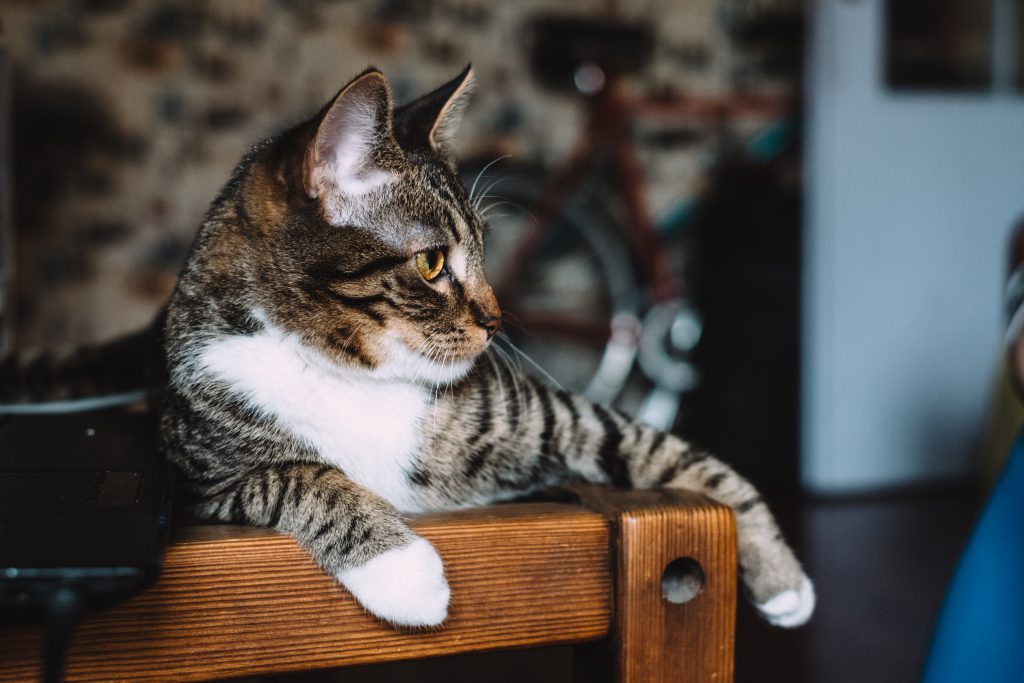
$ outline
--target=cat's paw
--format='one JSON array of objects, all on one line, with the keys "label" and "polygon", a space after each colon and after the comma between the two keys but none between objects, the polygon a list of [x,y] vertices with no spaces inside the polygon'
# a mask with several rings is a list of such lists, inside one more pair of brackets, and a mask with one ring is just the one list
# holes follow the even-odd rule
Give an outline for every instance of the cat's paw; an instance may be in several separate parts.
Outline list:
[{"label": "cat's paw", "polygon": [[418,538],[409,545],[382,553],[364,564],[338,573],[337,578],[369,612],[384,620],[400,626],[420,627],[440,625],[446,618],[450,592],[444,574],[442,560],[426,539]]},{"label": "cat's paw", "polygon": [[816,599],[813,584],[805,575],[799,588],[783,591],[764,602],[755,605],[764,618],[774,625],[789,628],[800,626],[807,622],[814,610]]}]

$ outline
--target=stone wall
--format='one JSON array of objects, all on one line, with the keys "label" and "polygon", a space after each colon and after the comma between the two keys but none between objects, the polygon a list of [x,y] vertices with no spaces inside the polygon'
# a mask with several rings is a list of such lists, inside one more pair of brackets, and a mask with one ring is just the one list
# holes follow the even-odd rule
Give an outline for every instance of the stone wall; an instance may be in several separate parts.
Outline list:
[{"label": "stone wall", "polygon": [[[15,62],[13,112],[17,343],[21,346],[100,340],[143,325],[166,299],[206,206],[250,143],[322,106],[345,81],[371,63],[386,71],[400,103],[453,77],[469,61],[479,77],[475,101],[465,120],[460,144],[463,155],[487,159],[503,154],[550,165],[562,159],[578,134],[581,110],[577,99],[541,88],[530,74],[526,27],[531,18],[547,14],[600,15],[609,3],[545,0],[488,3],[476,0],[379,0],[372,2],[305,0],[199,1],[177,0],[8,0],[0,9],[6,39]],[[629,83],[636,92],[718,94],[745,91],[775,93],[795,90],[799,77],[801,3],[793,0],[692,0],[688,2],[617,2],[620,17],[653,22],[656,38],[653,63]],[[703,175],[723,132],[706,123],[661,122],[639,141],[653,209],[657,210],[700,190]],[[754,117],[728,124],[744,134],[765,123]]]}]

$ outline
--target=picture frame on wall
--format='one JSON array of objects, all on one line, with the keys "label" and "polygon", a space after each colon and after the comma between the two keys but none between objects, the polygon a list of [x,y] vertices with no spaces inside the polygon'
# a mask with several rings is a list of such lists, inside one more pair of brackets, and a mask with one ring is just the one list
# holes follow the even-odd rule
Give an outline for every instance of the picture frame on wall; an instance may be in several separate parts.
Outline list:
[{"label": "picture frame on wall", "polygon": [[992,84],[992,68],[993,2],[973,0],[889,0],[886,4],[886,81],[891,88],[901,90],[980,91],[989,89]]}]

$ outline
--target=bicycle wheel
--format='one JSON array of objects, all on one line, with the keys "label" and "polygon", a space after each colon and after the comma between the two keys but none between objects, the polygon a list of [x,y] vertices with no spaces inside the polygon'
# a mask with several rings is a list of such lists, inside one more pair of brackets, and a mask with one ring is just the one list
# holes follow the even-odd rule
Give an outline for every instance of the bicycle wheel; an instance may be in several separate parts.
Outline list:
[{"label": "bicycle wheel", "polygon": [[503,350],[527,371],[550,375],[559,385],[602,403],[611,403],[623,388],[635,358],[639,331],[638,308],[640,299],[628,246],[607,218],[579,201],[563,207],[538,237],[532,209],[538,205],[540,194],[530,182],[506,182],[480,205],[488,226],[486,241],[487,272],[503,310],[506,340],[539,366],[540,371],[511,348]]}]

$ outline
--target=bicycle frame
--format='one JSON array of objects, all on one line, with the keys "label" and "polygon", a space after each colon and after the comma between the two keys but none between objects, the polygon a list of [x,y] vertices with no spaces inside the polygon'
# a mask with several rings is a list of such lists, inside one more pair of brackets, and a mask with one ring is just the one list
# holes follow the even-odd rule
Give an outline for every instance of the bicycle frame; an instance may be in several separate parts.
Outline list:
[{"label": "bicycle frame", "polygon": [[[610,158],[616,187],[627,212],[628,224],[617,226],[629,246],[636,271],[641,280],[638,284],[646,293],[647,305],[680,300],[682,292],[662,247],[662,236],[647,207],[643,172],[635,153],[631,126],[637,118],[700,119],[722,122],[737,117],[752,115],[781,115],[793,106],[793,97],[744,95],[740,96],[687,96],[673,100],[655,99],[629,100],[624,96],[618,78],[608,77],[602,89],[596,93],[587,108],[587,124],[569,158],[557,171],[543,192],[534,212],[535,221],[494,284],[500,301],[515,301],[514,286],[549,232],[560,211],[580,189],[603,157]],[[607,326],[599,328],[592,323],[564,319],[557,316],[535,316],[528,322],[564,337],[604,344],[612,332]]]},{"label": "bicycle frame", "polygon": [[[587,125],[568,160],[556,173],[535,210],[535,222],[496,283],[499,297],[511,294],[508,284],[516,282],[540,245],[562,207],[579,189],[590,171],[605,154],[611,157],[617,177],[616,181],[628,215],[629,224],[624,236],[632,249],[638,272],[643,280],[642,285],[656,302],[679,297],[679,287],[673,278],[665,255],[659,246],[660,240],[647,207],[643,187],[643,174],[632,145],[631,129],[633,109],[621,95],[616,79],[610,79],[602,91],[595,95],[596,103],[588,108]],[[547,321],[556,326],[567,326],[569,321]],[[582,336],[569,329],[565,329],[569,336]]]}]

